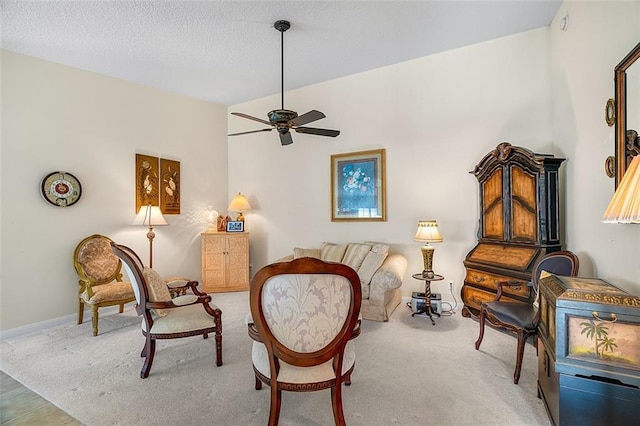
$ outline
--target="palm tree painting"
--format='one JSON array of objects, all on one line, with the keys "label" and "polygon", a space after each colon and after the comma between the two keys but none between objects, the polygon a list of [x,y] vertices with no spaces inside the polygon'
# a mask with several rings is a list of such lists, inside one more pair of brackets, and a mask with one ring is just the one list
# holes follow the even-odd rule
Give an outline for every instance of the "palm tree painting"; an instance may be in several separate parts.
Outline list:
[{"label": "palm tree painting", "polygon": [[596,357],[601,359],[604,357],[605,351],[614,353],[617,346],[615,342],[615,338],[609,338],[609,328],[601,321],[595,321],[591,319],[587,322],[583,322],[580,324],[582,328],[581,333],[594,342],[594,353]]}]

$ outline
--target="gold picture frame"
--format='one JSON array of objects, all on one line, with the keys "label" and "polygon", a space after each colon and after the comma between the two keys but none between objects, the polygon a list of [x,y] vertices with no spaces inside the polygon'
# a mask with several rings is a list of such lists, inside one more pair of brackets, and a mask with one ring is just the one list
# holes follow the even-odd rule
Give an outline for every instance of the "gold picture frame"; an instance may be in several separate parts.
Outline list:
[{"label": "gold picture frame", "polygon": [[181,211],[180,194],[180,162],[178,161],[160,158],[160,208],[163,214],[175,214],[179,215]]},{"label": "gold picture frame", "polygon": [[386,221],[385,157],[386,153],[385,149],[363,151],[331,155],[331,221]]},{"label": "gold picture frame", "polygon": [[135,186],[136,198],[135,213],[137,214],[142,206],[150,205],[159,206],[159,161],[158,157],[140,154],[136,154],[135,159],[135,165],[136,181]]}]

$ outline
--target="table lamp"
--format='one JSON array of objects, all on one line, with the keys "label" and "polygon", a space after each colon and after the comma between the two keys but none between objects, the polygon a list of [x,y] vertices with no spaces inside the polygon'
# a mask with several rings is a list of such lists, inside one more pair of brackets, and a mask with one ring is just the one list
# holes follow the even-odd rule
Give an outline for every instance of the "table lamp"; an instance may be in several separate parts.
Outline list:
[{"label": "table lamp", "polygon": [[435,275],[432,266],[435,248],[428,243],[433,243],[442,242],[443,238],[438,230],[437,222],[433,220],[418,221],[417,231],[414,237],[414,241],[425,242],[425,245],[421,247],[424,265],[423,275],[428,278],[433,278]]},{"label": "table lamp", "polygon": [[602,221],[606,223],[627,223],[640,224],[640,155],[636,155],[630,163],[604,214]]},{"label": "table lamp", "polygon": [[205,212],[205,218],[209,226],[207,230],[209,232],[217,232],[217,226],[219,213],[215,210],[213,206],[208,206],[207,210]]},{"label": "table lamp", "polygon": [[228,208],[228,211],[234,211],[238,212],[236,219],[236,221],[244,221],[243,211],[247,211],[252,210],[252,208],[247,199],[245,195],[238,193],[232,200]]},{"label": "table lamp", "polygon": [[149,206],[142,206],[132,224],[135,225],[139,225],[148,226],[147,237],[149,241],[149,267],[152,268],[152,246],[155,235],[153,228],[155,226],[164,226],[168,225],[162,214],[161,209],[157,206],[147,205]]}]

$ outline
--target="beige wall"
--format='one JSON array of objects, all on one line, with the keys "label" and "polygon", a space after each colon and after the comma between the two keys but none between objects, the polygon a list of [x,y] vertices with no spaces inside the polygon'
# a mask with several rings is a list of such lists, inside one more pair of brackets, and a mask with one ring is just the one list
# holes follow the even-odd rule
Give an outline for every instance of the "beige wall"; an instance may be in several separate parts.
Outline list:
[{"label": "beige wall", "polygon": [[[136,151],[181,161],[182,186],[181,191],[182,215],[166,216],[170,226],[157,228],[154,244],[154,267],[162,274],[184,274],[200,279],[200,233],[206,226],[200,214],[208,204],[224,206],[227,202],[227,165],[226,108],[18,54],[2,51],[2,214],[1,221],[2,275],[0,305],[2,330],[53,319],[77,312],[77,278],[72,265],[72,253],[77,243],[86,236],[99,232],[131,246],[146,260],[149,254],[145,228],[130,225],[135,215],[134,180]],[[48,172],[65,169],[81,179],[83,194],[78,204],[68,208],[57,208],[44,201],[39,192],[40,181]]]},{"label": "beige wall", "polygon": [[[618,2],[564,2],[551,27],[551,65],[553,128],[554,139],[569,159],[564,169],[566,185],[565,197],[567,222],[565,227],[568,246],[580,256],[582,274],[601,277],[635,294],[640,295],[640,225],[602,224],[600,220],[614,191],[614,181],[605,175],[604,164],[606,157],[614,154],[614,129],[605,123],[604,110],[607,99],[614,97],[614,68],[640,40],[640,1]],[[570,14],[568,31],[561,31],[559,21],[566,13]]]},{"label": "beige wall", "polygon": [[[602,172],[605,157],[614,153],[613,130],[603,122],[605,100],[613,95],[613,68],[640,38],[640,2],[567,2],[562,6],[552,26],[288,92],[285,106],[302,113],[315,107],[329,116],[313,126],[341,129],[342,134],[335,139],[296,134],[293,146],[281,147],[275,132],[228,138],[226,108],[8,52],[2,51],[2,117],[0,253],[0,330],[6,330],[75,313],[76,278],[70,258],[77,241],[93,232],[103,233],[133,247],[146,258],[148,245],[142,229],[129,225],[134,215],[134,154],[140,152],[179,159],[182,167],[182,216],[167,216],[170,226],[157,229],[153,265],[163,274],[182,273],[200,279],[200,231],[205,227],[200,214],[209,203],[222,212],[229,200],[228,195],[240,191],[247,194],[256,209],[246,215],[251,239],[252,271],[290,252],[293,246],[313,247],[324,241],[385,240],[409,259],[409,273],[423,268],[418,244],[412,241],[417,220],[436,218],[446,241],[436,246],[435,267],[448,281],[434,284],[432,289],[451,301],[446,283],[453,281],[457,295],[465,274],[461,261],[474,244],[478,218],[477,181],[468,173],[483,155],[503,141],[568,158],[562,168],[566,246],[580,255],[583,274],[602,277],[640,295],[640,226],[600,224],[600,218],[613,191],[613,182]],[[330,154],[376,148],[387,149],[387,223],[330,223]],[[84,196],[76,206],[66,209],[53,208],[41,199],[37,185],[47,172],[61,169],[73,172],[83,181]],[[262,117],[281,102],[277,95],[228,108]],[[250,121],[229,117],[229,131],[254,129]],[[404,296],[421,289],[421,283],[406,277],[403,287]],[[568,9],[570,16],[569,32],[561,32],[558,22]]]},{"label": "beige wall", "polygon": [[[324,241],[338,242],[372,240],[390,242],[393,250],[404,253],[410,265],[403,286],[404,296],[423,289],[424,283],[412,279],[410,274],[423,270],[420,243],[412,242],[418,219],[436,219],[445,242],[435,245],[434,270],[446,277],[445,283],[433,283],[433,290],[450,301],[448,281],[454,282],[456,298],[464,277],[463,258],[474,247],[478,220],[478,182],[469,172],[485,154],[504,141],[540,152],[557,153],[551,133],[548,29],[540,29],[335,80],[287,93],[285,107],[302,113],[314,108],[326,113],[328,117],[309,126],[341,129],[341,135],[335,139],[294,133],[294,145],[281,147],[275,132],[232,137],[229,142],[229,192],[241,190],[254,198],[259,208],[247,216],[247,226],[251,232],[251,253],[254,272],[263,265],[291,252],[293,247],[317,247]],[[336,223],[330,222],[330,154],[385,148],[387,155],[386,163],[388,218],[386,222]],[[275,96],[233,106],[229,109],[261,117],[268,111],[279,106],[279,96]],[[229,131],[240,131],[260,127],[240,118],[230,117]]]},{"label": "beige wall", "polygon": [[[294,145],[281,147],[275,132],[229,138],[229,192],[240,190],[250,195],[258,208],[248,216],[247,228],[252,231],[251,246],[253,270],[290,252],[293,247],[318,247],[322,241],[386,241],[408,257],[409,267],[403,286],[404,297],[423,287],[409,275],[423,268],[418,244],[412,241],[418,219],[437,219],[445,242],[436,245],[434,269],[446,277],[445,283],[433,283],[433,290],[451,301],[446,282],[453,282],[457,299],[465,274],[462,260],[474,245],[478,218],[478,191],[476,179],[468,173],[484,154],[503,141],[568,158],[562,167],[561,195],[563,199],[565,247],[580,255],[582,275],[603,277],[634,293],[640,295],[640,227],[632,225],[606,225],[599,222],[613,191],[613,182],[602,172],[605,157],[614,153],[613,130],[604,123],[604,101],[613,95],[613,68],[640,38],[639,2],[569,2],[562,7],[552,26],[367,72],[288,92],[285,107],[302,113],[314,108],[326,113],[328,117],[312,126],[340,129],[342,134],[336,139],[294,134]],[[330,154],[380,148],[387,149],[387,187],[388,221],[383,223],[331,223],[330,218]],[[280,105],[279,96],[271,96],[228,108],[260,117]],[[258,128],[246,120],[230,117],[230,132]],[[571,22],[567,32],[560,31],[559,20],[569,9]]]}]

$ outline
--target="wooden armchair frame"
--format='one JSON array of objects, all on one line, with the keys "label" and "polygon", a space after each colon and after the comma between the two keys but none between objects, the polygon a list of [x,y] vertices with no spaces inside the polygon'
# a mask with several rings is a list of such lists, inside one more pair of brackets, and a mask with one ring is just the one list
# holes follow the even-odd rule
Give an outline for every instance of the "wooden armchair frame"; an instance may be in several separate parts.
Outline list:
[{"label": "wooden armchair frame", "polygon": [[514,374],[514,384],[518,384],[520,376],[526,340],[533,335],[537,351],[537,326],[540,319],[540,313],[537,306],[523,302],[500,300],[505,287],[529,286],[538,294],[538,281],[542,270],[560,275],[573,276],[577,274],[579,266],[579,259],[575,254],[569,251],[555,251],[542,256],[534,266],[532,270],[532,282],[515,281],[503,282],[498,283],[498,290],[494,300],[482,303],[479,316],[479,335],[474,347],[479,350],[484,334],[485,321],[489,322],[495,326],[507,329],[517,336],[516,362]]},{"label": "wooden armchair frame", "polygon": [[113,241],[104,235],[94,234],[83,239],[76,247],[73,254],[73,264],[79,278],[78,301],[78,325],[83,323],[85,305],[92,308],[92,317],[93,335],[98,336],[99,309],[103,307],[119,305],[119,314],[123,312],[125,304],[135,301],[134,293],[129,282],[122,282],[121,261],[112,253],[110,245]]},{"label": "wooden armchair frame", "polygon": [[[193,296],[183,296],[167,301],[152,302],[149,298],[148,285],[143,273],[144,267],[142,262],[135,252],[129,248],[112,242],[111,246],[114,254],[122,260],[132,282],[137,301],[136,310],[138,314],[143,317],[143,324],[142,333],[145,337],[145,343],[140,356],[145,358],[140,375],[143,379],[148,377],[154,358],[157,339],[170,339],[201,335],[207,340],[209,333],[215,333],[216,359],[216,366],[222,366],[222,312],[217,306],[211,303],[212,297],[198,290],[196,281],[190,281],[185,285],[193,291]],[[154,324],[161,322],[163,318],[153,314],[154,309],[172,309],[172,315],[192,314],[194,310],[202,309],[200,322],[204,325],[195,328],[155,331]]]},{"label": "wooden armchair frame", "polygon": [[[282,390],[299,392],[320,390],[330,388],[334,420],[337,425],[345,425],[342,398],[342,384],[351,385],[351,376],[356,362],[344,373],[343,364],[345,357],[345,349],[348,341],[359,335],[361,322],[359,315],[361,300],[361,285],[357,273],[351,268],[345,265],[325,262],[318,259],[308,258],[301,258],[292,261],[273,264],[262,268],[253,278],[250,289],[250,305],[253,321],[248,324],[248,335],[257,342],[265,345],[269,360],[270,371],[268,376],[259,371],[254,362],[255,384],[256,391],[261,389],[263,382],[271,387],[271,399],[269,425],[277,425],[281,406]],[[311,352],[299,352],[279,340],[272,331],[267,320],[262,302],[263,289],[272,278],[287,274],[300,275],[334,275],[349,282],[350,299],[348,311],[344,322],[332,340],[321,348]],[[297,367],[316,367],[330,361],[333,369],[333,377],[326,380],[310,382],[286,382],[278,379],[283,363]]]}]

